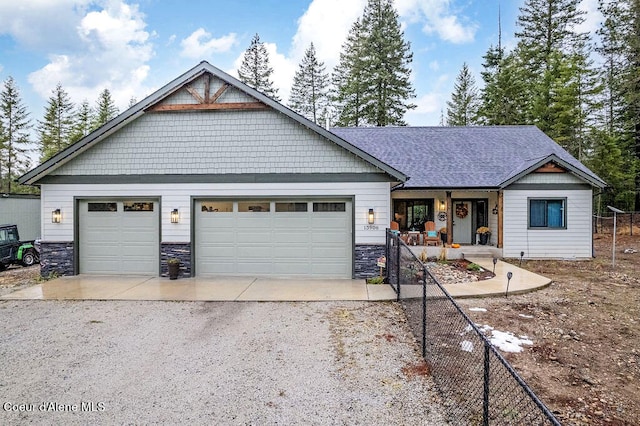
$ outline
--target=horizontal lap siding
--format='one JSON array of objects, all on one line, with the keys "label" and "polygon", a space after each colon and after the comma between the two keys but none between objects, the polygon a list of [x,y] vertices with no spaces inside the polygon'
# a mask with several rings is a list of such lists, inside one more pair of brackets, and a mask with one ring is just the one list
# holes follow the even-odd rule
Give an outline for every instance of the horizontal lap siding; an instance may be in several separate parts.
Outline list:
[{"label": "horizontal lap siding", "polygon": [[[525,191],[521,190],[504,190],[504,239],[503,256],[508,257],[519,257],[522,250],[527,258],[588,258],[592,256],[592,191],[586,190],[555,191],[549,190]],[[566,203],[567,215],[566,229],[549,230],[545,229],[538,230],[528,229],[528,198],[563,198],[567,199]]]},{"label": "horizontal lap siding", "polygon": [[[191,240],[191,198],[224,197],[232,199],[239,197],[297,197],[318,197],[325,198],[333,196],[340,198],[355,196],[354,215],[355,244],[384,244],[385,240],[384,230],[389,222],[389,183],[381,182],[358,182],[356,183],[281,183],[259,184],[154,184],[82,185],[46,184],[42,185],[43,241],[72,241],[74,236],[73,230],[74,222],[73,212],[74,196],[78,198],[109,197],[113,198],[132,197],[159,197],[161,205],[160,219],[162,232],[161,242],[187,242]],[[367,213],[370,208],[374,208],[378,230],[364,229],[367,225]],[[51,211],[60,208],[64,219],[57,225],[50,222]],[[176,224],[170,223],[170,213],[174,208],[180,211],[180,222]]]}]

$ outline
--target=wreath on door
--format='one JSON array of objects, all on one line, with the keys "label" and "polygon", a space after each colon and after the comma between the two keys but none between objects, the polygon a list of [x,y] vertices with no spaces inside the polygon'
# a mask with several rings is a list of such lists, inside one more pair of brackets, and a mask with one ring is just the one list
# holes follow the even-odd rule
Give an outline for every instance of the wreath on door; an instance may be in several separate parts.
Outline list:
[{"label": "wreath on door", "polygon": [[463,219],[468,215],[468,211],[467,204],[465,203],[460,203],[456,205],[456,216],[462,219]]}]

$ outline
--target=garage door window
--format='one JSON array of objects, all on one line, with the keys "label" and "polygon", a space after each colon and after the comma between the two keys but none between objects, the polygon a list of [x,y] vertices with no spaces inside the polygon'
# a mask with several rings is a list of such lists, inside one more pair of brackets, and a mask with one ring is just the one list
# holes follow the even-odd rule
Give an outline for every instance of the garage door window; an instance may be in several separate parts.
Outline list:
[{"label": "garage door window", "polygon": [[154,212],[154,202],[123,202],[123,208],[125,212]]},{"label": "garage door window", "polygon": [[313,212],[346,212],[346,207],[345,203],[333,202],[321,202],[317,203],[313,203]]},{"label": "garage door window", "polygon": [[201,212],[217,213],[220,212],[228,213],[233,212],[233,202],[229,201],[218,201],[214,202],[202,202]]},{"label": "garage door window", "polygon": [[276,212],[308,212],[308,204],[305,202],[277,202],[276,205]]},{"label": "garage door window", "polygon": [[117,212],[117,203],[113,202],[102,202],[98,203],[88,203],[88,212]]},{"label": "garage door window", "polygon": [[250,201],[248,202],[238,202],[238,212],[270,212],[270,202],[264,201]]}]

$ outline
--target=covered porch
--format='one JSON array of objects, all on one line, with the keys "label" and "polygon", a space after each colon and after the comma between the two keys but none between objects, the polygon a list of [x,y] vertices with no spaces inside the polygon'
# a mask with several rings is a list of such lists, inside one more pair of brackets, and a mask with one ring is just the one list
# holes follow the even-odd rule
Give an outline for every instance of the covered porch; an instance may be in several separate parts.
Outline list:
[{"label": "covered porch", "polygon": [[[405,189],[399,188],[391,192],[392,220],[398,223],[398,228],[406,243],[420,252],[427,247],[429,256],[438,255],[443,244],[447,247],[449,258],[461,257],[460,253],[483,257],[502,256],[502,224],[503,220],[502,191],[488,189],[456,190]],[[425,223],[434,222],[438,240],[431,238],[426,239]],[[488,238],[482,238],[478,232],[482,228],[489,231]],[[452,248],[452,244],[459,244],[460,248]]]}]

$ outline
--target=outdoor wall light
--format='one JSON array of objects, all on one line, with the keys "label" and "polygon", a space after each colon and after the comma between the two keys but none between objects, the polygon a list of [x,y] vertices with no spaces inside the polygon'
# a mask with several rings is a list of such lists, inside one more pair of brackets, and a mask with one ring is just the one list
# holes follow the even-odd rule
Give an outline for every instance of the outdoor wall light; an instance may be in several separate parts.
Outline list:
[{"label": "outdoor wall light", "polygon": [[375,220],[375,218],[374,209],[369,209],[368,214],[368,224],[374,224]]},{"label": "outdoor wall light", "polygon": [[57,209],[52,211],[52,223],[61,223],[61,210],[59,209]]},{"label": "outdoor wall light", "polygon": [[441,212],[445,212],[446,210],[446,204],[444,200],[440,200],[439,203],[439,211]]},{"label": "outdoor wall light", "polygon": [[179,213],[178,209],[173,209],[171,212],[170,216],[171,220],[171,223],[179,223]]}]

